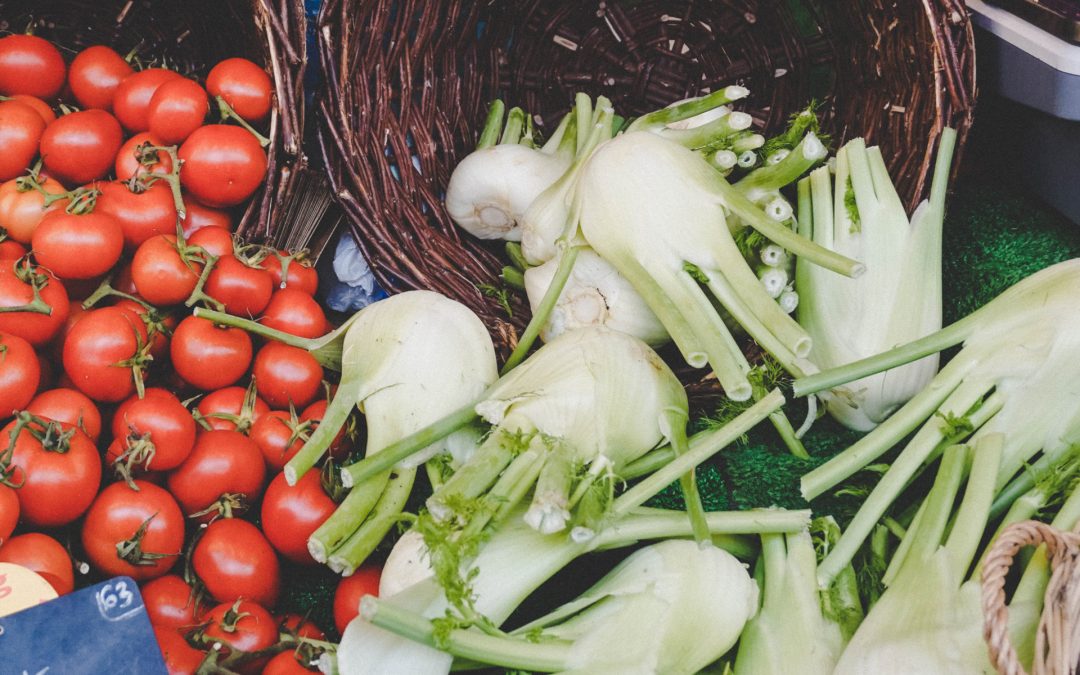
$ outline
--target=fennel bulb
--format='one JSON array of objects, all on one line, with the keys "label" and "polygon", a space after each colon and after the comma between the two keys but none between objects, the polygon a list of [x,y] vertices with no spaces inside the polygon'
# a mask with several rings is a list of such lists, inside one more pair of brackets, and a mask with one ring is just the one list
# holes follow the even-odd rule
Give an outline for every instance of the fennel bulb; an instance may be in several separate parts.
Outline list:
[{"label": "fennel bulb", "polygon": [[[628,281],[612,266],[590,249],[584,248],[578,252],[578,258],[547,322],[541,332],[541,338],[547,342],[567,331],[590,326],[602,326],[634,336],[651,346],[659,346],[669,341],[666,330]],[[524,274],[525,286],[531,309],[535,312],[556,274],[559,258],[553,258],[545,263],[528,269]]]},{"label": "fennel bulb", "polygon": [[[824,246],[865,263],[868,272],[857,279],[846,279],[799,261],[796,288],[802,300],[797,318],[815,342],[810,357],[821,368],[837,367],[921,337],[941,328],[941,258],[945,192],[956,133],[947,128],[942,135],[930,198],[919,205],[909,222],[877,147],[866,148],[861,138],[851,141],[837,153],[835,190],[827,167],[817,169],[800,184],[800,232]],[[939,367],[936,353],[909,364],[847,384],[825,396],[829,413],[842,424],[857,431],[870,431],[929,383]],[[858,211],[853,214],[847,206],[852,194]]]}]

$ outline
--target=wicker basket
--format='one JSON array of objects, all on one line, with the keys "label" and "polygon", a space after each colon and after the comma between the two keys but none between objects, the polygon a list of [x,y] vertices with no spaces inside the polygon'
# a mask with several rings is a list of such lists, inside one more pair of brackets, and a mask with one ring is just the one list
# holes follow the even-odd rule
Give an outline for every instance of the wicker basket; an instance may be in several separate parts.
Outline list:
[{"label": "wicker basket", "polygon": [[72,0],[0,0],[0,35],[28,30],[55,43],[68,59],[85,46],[107,44],[123,55],[131,51],[143,64],[163,64],[182,73],[204,77],[216,61],[240,55],[267,66],[274,83],[276,94],[270,124],[269,170],[264,187],[257,192],[239,221],[238,232],[249,239],[268,240],[281,228],[277,215],[280,205],[290,199],[305,161],[302,151],[304,116],[303,68],[306,61],[306,19],[302,0]]},{"label": "wicker basket", "polygon": [[320,141],[333,187],[380,282],[390,291],[418,288],[436,289],[469,305],[485,320],[502,349],[513,343],[528,314],[517,297],[512,318],[477,286],[494,283],[503,264],[497,248],[458,232],[447,217],[440,198],[456,161],[473,147],[488,101],[497,96],[549,122],[570,107],[575,91],[610,96],[620,114],[637,114],[724,84],[744,83],[752,92],[748,110],[773,131],[814,98],[822,101],[826,126],[838,142],[859,134],[882,146],[909,206],[923,197],[937,135],[946,124],[958,128],[962,140],[970,124],[975,94],[972,32],[962,0],[714,0],[707,2],[688,0],[527,0],[490,2],[394,0],[325,0],[319,19],[320,50],[327,81],[320,100]]}]

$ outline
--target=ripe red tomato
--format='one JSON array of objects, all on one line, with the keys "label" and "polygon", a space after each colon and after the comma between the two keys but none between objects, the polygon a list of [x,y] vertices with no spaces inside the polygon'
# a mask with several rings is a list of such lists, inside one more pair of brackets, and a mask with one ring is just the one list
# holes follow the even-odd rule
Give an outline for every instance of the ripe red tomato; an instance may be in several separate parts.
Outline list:
[{"label": "ripe red tomato", "polygon": [[130,398],[119,406],[112,422],[113,439],[121,439],[125,447],[139,450],[137,466],[142,469],[163,471],[174,469],[184,462],[190,454],[195,442],[196,426],[194,418],[175,395],[162,389],[155,389],[156,394]]},{"label": "ripe red tomato", "polygon": [[31,35],[13,34],[0,39],[0,95],[27,94],[44,99],[53,99],[58,95],[65,82],[66,67],[63,58],[57,48],[43,38]]},{"label": "ripe red tomato", "polygon": [[[300,416],[300,421],[312,424],[307,432],[311,435],[325,416],[328,405],[328,401],[324,398],[316,401],[303,410]],[[350,445],[351,439],[349,435],[350,424],[348,420],[331,442],[328,450],[329,456],[336,460],[342,459],[351,449]]]},{"label": "ripe red tomato", "polygon": [[[268,648],[278,641],[277,625],[272,615],[258,603],[245,601],[227,602],[213,608],[207,615],[209,623],[204,632],[205,636],[228,647],[222,650],[222,654],[226,656],[231,652],[229,648],[247,652],[259,651]],[[268,659],[262,658],[244,664],[237,670],[244,675],[260,673]]]},{"label": "ripe red tomato", "polygon": [[352,575],[344,578],[339,582],[335,592],[333,608],[335,625],[339,633],[344,633],[346,625],[359,615],[360,600],[366,595],[378,596],[379,581],[382,569],[374,565],[365,565],[360,568]]},{"label": "ripe red tomato", "polygon": [[18,311],[0,312],[0,331],[16,335],[25,339],[35,346],[39,346],[50,340],[65,323],[69,312],[69,302],[67,293],[62,283],[46,269],[21,261],[0,261],[0,308],[31,306],[34,300],[33,288],[38,287],[43,306],[49,313],[41,313],[33,311]]},{"label": "ripe red tomato", "polygon": [[298,436],[294,438],[290,412],[275,410],[260,415],[253,423],[250,430],[250,437],[259,447],[269,468],[273,471],[281,471],[285,465],[300,449],[304,444],[304,440]]},{"label": "ripe red tomato", "polygon": [[310,338],[321,337],[328,329],[328,324],[321,306],[312,296],[302,291],[289,288],[276,290],[263,314],[262,321],[263,325],[301,337]]},{"label": "ripe red tomato", "polygon": [[177,561],[183,550],[185,527],[184,517],[172,496],[165,490],[148,482],[135,480],[136,490],[122,482],[114,483],[104,488],[87,513],[81,531],[82,544],[91,563],[98,571],[108,577],[125,575],[140,581],[156,578],[168,572]]},{"label": "ripe red tomato", "polygon": [[192,556],[193,569],[212,596],[220,602],[232,602],[241,598],[267,606],[275,606],[279,594],[280,576],[279,562],[272,547],[257,527],[246,521],[234,518],[222,518],[209,524],[195,546]]},{"label": "ripe red tomato", "polygon": [[193,234],[188,240],[189,246],[197,246],[210,255],[221,257],[232,256],[234,251],[234,242],[231,233],[223,228],[213,227],[211,228],[203,228]]},{"label": "ripe red tomato", "polygon": [[147,115],[150,132],[160,138],[168,145],[180,144],[193,132],[201,126],[209,110],[208,100],[206,92],[198,83],[184,78],[177,78],[164,83],[156,91],[150,101]]},{"label": "ripe red tomato", "polygon": [[78,389],[95,401],[119,402],[136,392],[136,377],[140,377],[146,363],[146,355],[143,348],[148,338],[143,320],[130,311],[116,307],[105,307],[88,313],[73,327],[64,342],[63,359],[65,371]]},{"label": "ripe red tomato", "polygon": [[133,191],[123,182],[107,182],[98,184],[98,189],[102,192],[97,198],[94,212],[111,216],[119,225],[122,231],[124,244],[132,250],[153,236],[175,233],[177,214],[171,190],[165,182],[156,182],[144,189]]},{"label": "ripe red tomato", "polygon": [[[204,290],[209,296],[222,303],[226,312],[235,315],[250,318],[258,316],[265,308],[270,300],[272,292],[272,282],[270,276],[262,269],[246,265],[232,255],[220,256],[209,275]],[[220,228],[208,228],[198,231],[195,236],[207,232],[214,231],[227,232]]]},{"label": "ripe red tomato", "polygon": [[140,317],[146,326],[151,343],[150,348],[150,355],[158,360],[167,358],[169,339],[177,324],[177,317],[172,314],[164,314],[155,308],[149,308],[131,299],[123,298],[114,305],[131,311]]},{"label": "ripe red tomato", "polygon": [[209,207],[200,203],[187,193],[183,193],[182,197],[186,208],[185,217],[182,221],[183,230],[185,237],[189,237],[201,229],[211,227],[221,228],[231,233],[235,225],[232,218],[228,211]]},{"label": "ripe red tomato", "polygon": [[12,534],[19,520],[20,512],[18,497],[17,493],[15,489],[3,483],[0,483],[0,546],[2,546]]},{"label": "ripe red tomato", "polygon": [[294,613],[287,613],[278,617],[279,632],[285,632],[295,636],[315,640],[326,640],[325,633],[314,623],[311,620]]},{"label": "ripe red tomato", "polygon": [[324,373],[318,361],[306,350],[270,340],[260,349],[254,360],[253,374],[259,394],[274,408],[287,409],[290,403],[300,409],[313,401],[320,392]]},{"label": "ripe red tomato", "polygon": [[181,634],[170,628],[155,627],[154,631],[158,646],[162,653],[168,675],[195,675],[205,657],[206,653],[191,646]]},{"label": "ripe red tomato", "polygon": [[40,417],[58,422],[65,425],[79,428],[92,440],[96,442],[100,434],[102,423],[100,412],[94,402],[76,389],[57,388],[42,392],[33,398],[25,409],[29,412]]},{"label": "ripe red tomato", "polygon": [[17,336],[0,333],[0,418],[6,418],[16,411],[24,409],[36,392],[40,381],[41,370],[38,358],[32,346],[24,339]]},{"label": "ripe red tomato", "polygon": [[38,113],[47,126],[58,117],[48,103],[37,97],[23,94],[18,94],[10,97],[10,100],[18,102],[28,106]]},{"label": "ripe red tomato", "polygon": [[318,286],[318,274],[308,261],[291,258],[287,251],[279,251],[280,256],[270,255],[262,261],[261,266],[269,272],[273,279],[275,289],[291,288],[314,296]]},{"label": "ripe red tomato", "polygon": [[166,82],[182,77],[174,71],[158,68],[150,68],[132,74],[122,80],[115,90],[112,104],[114,113],[122,125],[130,132],[144,132],[149,130],[149,121],[148,116],[151,99],[159,87]]},{"label": "ripe red tomato", "polygon": [[233,109],[236,114],[249,122],[259,122],[269,115],[271,107],[272,84],[270,78],[262,68],[249,60],[241,58],[231,58],[222,61],[213,67],[207,77],[206,86],[211,96],[221,96]]},{"label": "ripe red tomato", "polygon": [[266,665],[262,672],[262,675],[307,675],[314,672],[320,672],[317,670],[307,668],[297,659],[301,657],[292,650],[288,650],[280,653],[273,657]]},{"label": "ripe red tomato", "polygon": [[241,127],[217,124],[201,127],[191,134],[179,149],[179,157],[184,163],[180,175],[182,186],[200,202],[213,207],[224,207],[236,205],[249,198],[262,183],[267,173],[267,158],[265,152],[254,135]]},{"label": "ripe red tomato", "polygon": [[0,547],[0,562],[10,563],[22,566],[38,574],[51,584],[59,595],[70,593],[74,587],[73,563],[66,549],[57,541],[51,537],[40,533],[32,532],[13,537]]},{"label": "ripe red tomato", "polygon": [[[15,441],[11,464],[16,468],[12,476],[14,482],[24,481],[18,491],[22,519],[29,525],[40,527],[57,527],[72,522],[85,512],[95,497],[101,478],[101,459],[93,442],[78,429],[65,438],[61,433],[62,425],[55,422],[40,423],[32,422],[20,430]],[[13,421],[3,428],[3,437],[8,438],[19,422]]]},{"label": "ripe red tomato", "polygon": [[83,184],[105,176],[114,165],[115,158],[123,142],[123,133],[119,123],[111,114],[102,110],[86,110],[65,115],[47,126],[41,136],[40,149],[45,168],[62,182],[73,184]]},{"label": "ripe red tomato", "polygon": [[132,279],[141,297],[151,304],[158,306],[166,306],[181,303],[189,297],[197,284],[203,265],[195,260],[185,260],[177,246],[176,239],[174,235],[160,235],[149,238],[138,247],[132,260],[131,271]]},{"label": "ripe red tomato", "polygon": [[[0,227],[4,228],[11,239],[24,244],[30,243],[34,231],[46,213],[64,209],[68,204],[68,199],[58,199],[48,206],[44,205],[46,197],[42,192],[31,188],[20,190],[18,179],[11,179],[0,185]],[[67,192],[58,181],[41,178],[39,184],[44,192],[52,195]]]},{"label": "ripe red tomato", "polygon": [[178,629],[196,626],[201,620],[206,609],[198,602],[192,587],[179,576],[172,574],[168,574],[142,584],[140,590],[150,621],[155,627]]},{"label": "ripe red tomato", "polygon": [[246,434],[252,429],[254,422],[270,411],[268,404],[253,394],[249,405],[245,405],[245,401],[248,397],[248,392],[244,387],[233,386],[217,390],[208,394],[197,404],[196,409],[205,422],[214,430],[222,430],[239,431]]},{"label": "ripe red tomato", "polygon": [[111,214],[96,211],[77,216],[63,211],[53,211],[45,215],[34,231],[31,243],[37,261],[62,279],[90,279],[108,272],[118,261],[123,250],[124,238],[121,226]]},{"label": "ripe red tomato", "polygon": [[28,251],[23,245],[11,239],[3,238],[0,242],[0,260],[16,260],[25,255]]},{"label": "ripe red tomato", "polygon": [[194,387],[207,391],[223,388],[233,384],[246,373],[252,358],[252,339],[240,328],[220,327],[207,319],[191,316],[181,321],[173,335],[170,350],[173,367],[183,379]]},{"label": "ripe red tomato", "polygon": [[74,97],[81,107],[85,109],[95,108],[111,111],[115,92],[122,81],[134,72],[130,64],[111,48],[103,45],[95,45],[85,49],[75,56],[70,66],[68,77],[68,84]]},{"label": "ripe red tomato", "polygon": [[46,127],[45,123],[34,109],[20,102],[12,101],[0,102],[0,146],[5,150],[0,155],[0,180],[6,181],[24,173],[31,164],[38,151],[40,141]]},{"label": "ripe red tomato", "polygon": [[166,151],[147,151],[148,147],[160,147],[164,145],[160,139],[147,132],[140,132],[130,137],[121,147],[117,154],[114,167],[117,180],[126,181],[136,175],[143,175],[149,173],[169,174],[172,170],[172,160]]},{"label": "ripe red tomato", "polygon": [[295,486],[288,486],[283,473],[278,473],[266,489],[261,510],[261,521],[264,534],[277,551],[288,559],[300,564],[316,564],[307,547],[308,537],[336,510],[337,504],[323,491],[320,473],[316,471],[309,471],[300,478]]},{"label": "ripe red tomato", "polygon": [[195,444],[187,460],[169,475],[167,481],[168,487],[180,504],[185,514],[189,515],[207,509],[226,493],[243,495],[248,503],[254,503],[262,493],[265,477],[265,465],[260,450],[250,439],[236,431],[215,430],[198,432]]}]

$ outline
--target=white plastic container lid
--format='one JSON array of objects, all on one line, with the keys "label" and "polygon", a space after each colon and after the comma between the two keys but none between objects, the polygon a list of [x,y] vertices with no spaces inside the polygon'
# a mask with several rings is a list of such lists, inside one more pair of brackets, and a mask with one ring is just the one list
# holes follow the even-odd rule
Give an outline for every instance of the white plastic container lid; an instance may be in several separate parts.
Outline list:
[{"label": "white plastic container lid", "polygon": [[1003,9],[988,4],[982,0],[967,0],[966,4],[971,12],[974,24],[986,30],[1057,70],[1067,74],[1080,75],[1080,45],[1071,44]]}]

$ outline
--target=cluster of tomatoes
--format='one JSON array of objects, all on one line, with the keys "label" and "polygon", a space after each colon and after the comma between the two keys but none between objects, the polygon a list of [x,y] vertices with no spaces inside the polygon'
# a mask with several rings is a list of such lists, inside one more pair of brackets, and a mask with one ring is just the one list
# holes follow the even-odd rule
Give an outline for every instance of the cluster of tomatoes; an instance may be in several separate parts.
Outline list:
[{"label": "cluster of tomatoes", "polygon": [[[316,298],[317,274],[300,256],[236,241],[232,233],[235,217],[266,177],[267,157],[258,129],[271,115],[272,82],[260,66],[240,58],[215,65],[203,84],[164,68],[137,69],[108,46],[88,47],[67,63],[55,46],[36,36],[12,35],[0,39],[0,298],[0,417],[8,420],[0,433],[0,559],[38,571],[62,595],[76,587],[75,561],[85,561],[94,577],[126,575],[137,579],[171,673],[194,672],[207,658],[240,672],[305,673],[324,636],[317,627],[295,615],[273,616],[282,581],[280,558],[311,565],[306,539],[336,508],[331,472],[310,472],[290,487],[280,471],[323,417],[331,389],[320,363],[306,350],[275,341],[259,342],[244,331],[192,315],[199,306],[246,318],[299,338],[318,337],[331,328]],[[376,592],[378,571],[364,570],[339,588],[335,620],[339,630],[355,615],[359,595]],[[353,444],[343,431],[331,452],[340,458]],[[221,120],[206,123],[213,109]]]}]

